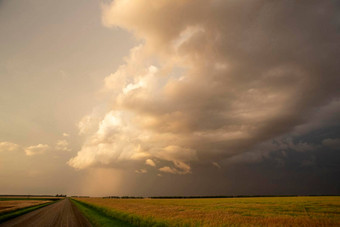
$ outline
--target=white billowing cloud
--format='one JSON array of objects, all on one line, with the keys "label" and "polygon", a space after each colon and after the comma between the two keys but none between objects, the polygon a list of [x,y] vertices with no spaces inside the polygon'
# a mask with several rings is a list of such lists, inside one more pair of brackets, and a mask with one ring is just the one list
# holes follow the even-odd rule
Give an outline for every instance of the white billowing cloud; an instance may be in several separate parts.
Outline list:
[{"label": "white billowing cloud", "polygon": [[145,162],[145,164],[150,166],[155,167],[156,165],[156,163],[151,159],[147,159]]},{"label": "white billowing cloud", "polygon": [[127,119],[129,113],[125,113],[117,111],[112,111],[107,113],[104,118],[99,124],[98,130],[91,136],[83,146],[76,157],[72,158],[68,163],[75,168],[84,168],[99,163],[104,164],[108,164],[113,161],[126,160],[138,160],[149,156],[144,152],[142,147],[139,145],[139,141],[145,137],[143,134],[139,133],[138,129],[134,127]]},{"label": "white billowing cloud", "polygon": [[12,152],[10,151],[15,151],[19,149],[20,147],[19,145],[11,142],[5,141],[1,142],[0,143],[0,152],[4,152],[8,151]]},{"label": "white billowing cloud", "polygon": [[64,140],[58,140],[55,146],[55,149],[59,151],[71,151],[70,147],[69,149],[69,144],[67,140],[63,139]]},{"label": "white billowing cloud", "polygon": [[[145,130],[144,131],[139,128],[136,119],[134,123],[133,113],[121,111],[110,111],[99,124],[98,129],[95,134],[90,137],[79,152],[77,156],[71,159],[68,163],[75,168],[83,168],[97,164],[107,164],[118,161],[135,160],[145,160],[148,165],[156,164],[148,157],[153,157],[172,162],[179,170],[186,172],[190,172],[190,168],[185,162],[196,159],[196,155],[194,150],[173,145],[167,146],[167,142],[171,139],[177,139],[172,135],[158,135],[151,131]],[[154,146],[149,146],[150,143]],[[144,119],[142,123],[144,125]]]},{"label": "white billowing cloud", "polygon": [[93,114],[90,114],[83,117],[78,124],[79,132],[80,135],[88,134],[91,133],[97,129],[98,125],[98,121],[99,121],[97,117]]},{"label": "white billowing cloud", "polygon": [[39,145],[30,146],[26,148],[25,147],[25,151],[24,149],[26,155],[28,156],[32,156],[42,154],[46,152],[49,148],[49,146],[45,144],[37,144]]},{"label": "white billowing cloud", "polygon": [[[151,1],[115,0],[103,9],[103,23],[107,26],[117,26],[132,32],[142,42],[132,49],[124,64],[106,78],[104,91],[112,97],[110,104],[111,109],[98,121],[93,121],[91,116],[84,117],[79,124],[80,133],[88,136],[80,151],[67,163],[76,168],[85,168],[97,165],[114,165],[121,161],[142,162],[153,159],[172,163],[164,165],[159,171],[177,174],[187,174],[191,172],[191,163],[206,161],[210,163],[233,157],[237,159],[247,157],[253,160],[258,159],[263,153],[252,152],[258,146],[295,130],[303,124],[307,124],[313,114],[319,107],[328,105],[338,98],[340,94],[337,84],[339,72],[337,62],[338,56],[335,50],[339,48],[337,36],[337,11],[332,2],[310,1],[306,3],[266,1],[262,0],[248,1],[165,0]],[[282,144],[303,151],[314,149],[310,144]]]}]

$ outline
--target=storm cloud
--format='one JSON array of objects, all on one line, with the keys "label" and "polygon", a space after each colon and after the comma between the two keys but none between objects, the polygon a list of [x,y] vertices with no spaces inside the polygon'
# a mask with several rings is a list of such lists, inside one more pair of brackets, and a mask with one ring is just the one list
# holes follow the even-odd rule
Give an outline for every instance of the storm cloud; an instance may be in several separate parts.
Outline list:
[{"label": "storm cloud", "polygon": [[[140,41],[117,71],[106,77],[102,91],[110,97],[107,104],[110,108],[104,113],[85,116],[79,124],[80,133],[86,137],[85,141],[77,155],[67,163],[77,169],[99,166],[112,166],[116,168],[132,166],[140,173],[146,173],[145,167],[154,169],[159,174],[177,174],[184,175],[192,173],[201,165],[210,165],[217,170],[234,163],[269,163],[273,160],[284,160],[288,157],[296,157],[299,152],[304,154],[300,161],[306,166],[315,163],[315,156],[306,154],[318,153],[325,146],[335,150],[340,142],[337,133],[340,117],[339,60],[340,19],[339,4],[335,1],[279,1],[171,0],[148,1],[117,0],[103,6],[102,19],[105,26],[116,27],[130,31]],[[321,130],[327,130],[331,133],[314,135]]]}]

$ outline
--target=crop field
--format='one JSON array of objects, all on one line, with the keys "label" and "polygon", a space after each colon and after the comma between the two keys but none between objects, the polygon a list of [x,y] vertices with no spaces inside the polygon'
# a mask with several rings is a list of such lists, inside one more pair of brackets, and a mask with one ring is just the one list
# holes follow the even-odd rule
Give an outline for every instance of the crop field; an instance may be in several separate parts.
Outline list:
[{"label": "crop field", "polygon": [[34,210],[43,207],[52,203],[55,201],[59,200],[59,198],[51,197],[19,197],[7,196],[9,197],[0,196],[0,223],[12,218],[16,217]]},{"label": "crop field", "polygon": [[1,214],[1,213],[5,213],[19,209],[27,207],[34,206],[48,202],[50,201],[45,200],[7,200],[1,201],[0,199],[0,216]]},{"label": "crop field", "polygon": [[268,226],[340,226],[340,196],[316,196],[314,197],[263,197],[241,198],[173,199],[114,199],[92,198],[77,198],[76,200],[92,208],[102,212],[106,215],[139,226],[157,225],[160,226]]}]

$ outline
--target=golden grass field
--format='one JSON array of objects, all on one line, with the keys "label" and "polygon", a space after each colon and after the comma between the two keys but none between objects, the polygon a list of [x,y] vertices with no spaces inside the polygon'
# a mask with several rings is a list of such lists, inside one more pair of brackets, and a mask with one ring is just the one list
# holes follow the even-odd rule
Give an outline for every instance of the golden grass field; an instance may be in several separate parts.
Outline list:
[{"label": "golden grass field", "polygon": [[3,213],[7,212],[12,211],[23,208],[37,205],[49,202],[48,200],[7,200],[3,201],[0,201],[0,214]]},{"label": "golden grass field", "polygon": [[120,213],[133,215],[141,220],[152,220],[158,223],[171,226],[273,226],[340,226],[340,196],[322,196],[318,197],[265,197],[243,198],[185,199],[114,199],[92,198],[77,198],[77,200],[109,210]]}]

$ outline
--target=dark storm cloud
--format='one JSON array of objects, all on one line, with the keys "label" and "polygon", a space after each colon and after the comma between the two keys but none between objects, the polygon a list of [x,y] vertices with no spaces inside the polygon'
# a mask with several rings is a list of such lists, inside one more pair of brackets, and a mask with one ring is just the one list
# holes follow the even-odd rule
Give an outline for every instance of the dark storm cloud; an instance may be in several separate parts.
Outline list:
[{"label": "dark storm cloud", "polygon": [[[239,166],[250,171],[252,164],[256,170],[244,179],[268,171],[272,168],[271,163],[278,163],[283,170],[286,181],[296,173],[297,179],[303,178],[307,168],[314,168],[315,173],[321,174],[314,165],[327,165],[327,161],[333,163],[327,171],[331,172],[329,179],[333,179],[337,168],[332,165],[340,160],[334,151],[328,150],[323,154],[336,159],[322,158],[322,150],[338,143],[339,135],[313,136],[313,132],[331,129],[335,125],[339,125],[340,102],[339,75],[339,34],[340,14],[339,5],[334,1],[232,1],[212,0],[184,1],[180,0],[166,1],[127,1],[117,0],[103,9],[103,23],[108,26],[117,26],[130,31],[141,41],[140,45],[132,49],[126,63],[105,79],[105,91],[112,95],[111,109],[94,128],[92,120],[98,116],[88,116],[81,123],[81,131],[88,134],[88,138],[76,157],[70,160],[69,164],[77,169],[98,165],[108,165],[119,166],[119,162],[130,161],[136,163],[137,172],[145,177],[158,173],[162,175],[170,173],[192,176],[193,182],[198,173],[205,172],[199,166],[208,165],[216,171],[228,171]],[[234,177],[241,177],[243,173],[233,171]],[[311,185],[319,181],[310,180]]]}]

